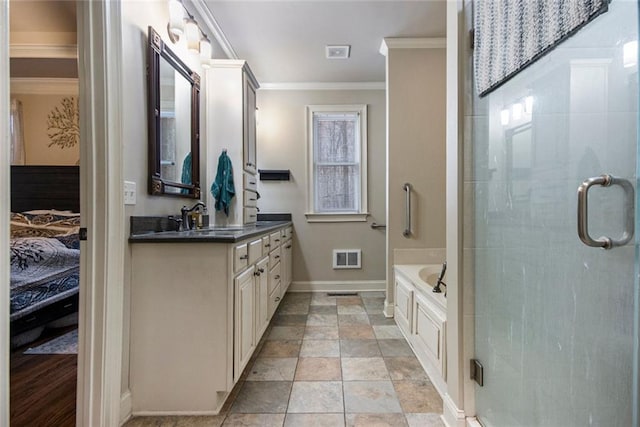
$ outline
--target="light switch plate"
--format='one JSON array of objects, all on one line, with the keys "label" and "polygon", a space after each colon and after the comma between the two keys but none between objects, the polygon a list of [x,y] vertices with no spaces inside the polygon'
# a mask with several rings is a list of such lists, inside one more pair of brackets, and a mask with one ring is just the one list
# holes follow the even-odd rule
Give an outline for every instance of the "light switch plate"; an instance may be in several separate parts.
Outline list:
[{"label": "light switch plate", "polygon": [[134,182],[128,181],[124,181],[124,204],[127,205],[135,205],[136,203],[136,183]]}]

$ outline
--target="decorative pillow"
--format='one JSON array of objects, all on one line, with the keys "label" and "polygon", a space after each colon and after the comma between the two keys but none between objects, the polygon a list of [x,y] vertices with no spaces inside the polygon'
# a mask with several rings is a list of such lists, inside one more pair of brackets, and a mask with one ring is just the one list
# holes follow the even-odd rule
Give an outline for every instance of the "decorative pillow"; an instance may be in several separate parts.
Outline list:
[{"label": "decorative pillow", "polygon": [[78,234],[80,223],[80,214],[63,211],[48,210],[50,211],[31,211],[11,214],[11,238],[22,237],[51,237]]}]

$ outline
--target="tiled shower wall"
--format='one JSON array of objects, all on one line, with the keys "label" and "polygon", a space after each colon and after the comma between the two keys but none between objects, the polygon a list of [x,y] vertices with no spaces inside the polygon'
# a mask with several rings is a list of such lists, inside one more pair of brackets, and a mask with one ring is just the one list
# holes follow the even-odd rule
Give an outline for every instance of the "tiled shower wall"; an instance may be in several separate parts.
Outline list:
[{"label": "tiled shower wall", "polygon": [[[637,2],[613,0],[610,10],[488,96],[479,99],[474,88],[471,52],[467,58],[465,114],[465,159],[464,182],[465,202],[464,255],[468,273],[464,286],[475,295],[475,355],[484,366],[484,387],[475,386],[477,415],[484,426],[584,426],[588,425],[631,426],[632,409],[634,264],[634,243],[608,251],[585,247],[576,234],[576,189],[585,178],[608,173],[636,181],[638,77],[637,52],[638,25]],[[590,194],[590,231],[593,236],[619,237],[623,229],[623,193],[617,188],[594,188]],[[467,25],[471,28],[471,7],[465,7]]]}]

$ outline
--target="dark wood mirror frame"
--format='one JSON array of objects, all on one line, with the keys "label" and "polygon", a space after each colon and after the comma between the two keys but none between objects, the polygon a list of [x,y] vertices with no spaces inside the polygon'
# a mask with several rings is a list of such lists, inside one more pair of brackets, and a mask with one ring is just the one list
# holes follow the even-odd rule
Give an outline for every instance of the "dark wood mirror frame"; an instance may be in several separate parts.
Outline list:
[{"label": "dark wood mirror frame", "polygon": [[[199,108],[200,76],[194,72],[173,52],[168,48],[159,35],[153,28],[149,26],[148,33],[148,63],[147,67],[148,97],[149,169],[149,195],[165,195],[200,199],[200,178]],[[160,62],[161,58],[165,60],[191,84],[191,164],[192,168],[191,175],[191,184],[185,184],[161,178],[161,136],[160,131],[161,127],[160,106]],[[180,190],[176,192],[168,192],[167,187]]]}]

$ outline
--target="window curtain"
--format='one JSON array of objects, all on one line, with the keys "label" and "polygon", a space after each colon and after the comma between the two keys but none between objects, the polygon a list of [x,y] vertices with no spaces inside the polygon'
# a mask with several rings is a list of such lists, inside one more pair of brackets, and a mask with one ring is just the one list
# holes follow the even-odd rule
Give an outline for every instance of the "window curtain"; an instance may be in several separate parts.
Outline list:
[{"label": "window curtain", "polygon": [[11,99],[10,116],[10,131],[11,153],[11,165],[25,165],[24,133],[23,128],[23,122],[22,105],[20,101],[16,99]]}]

